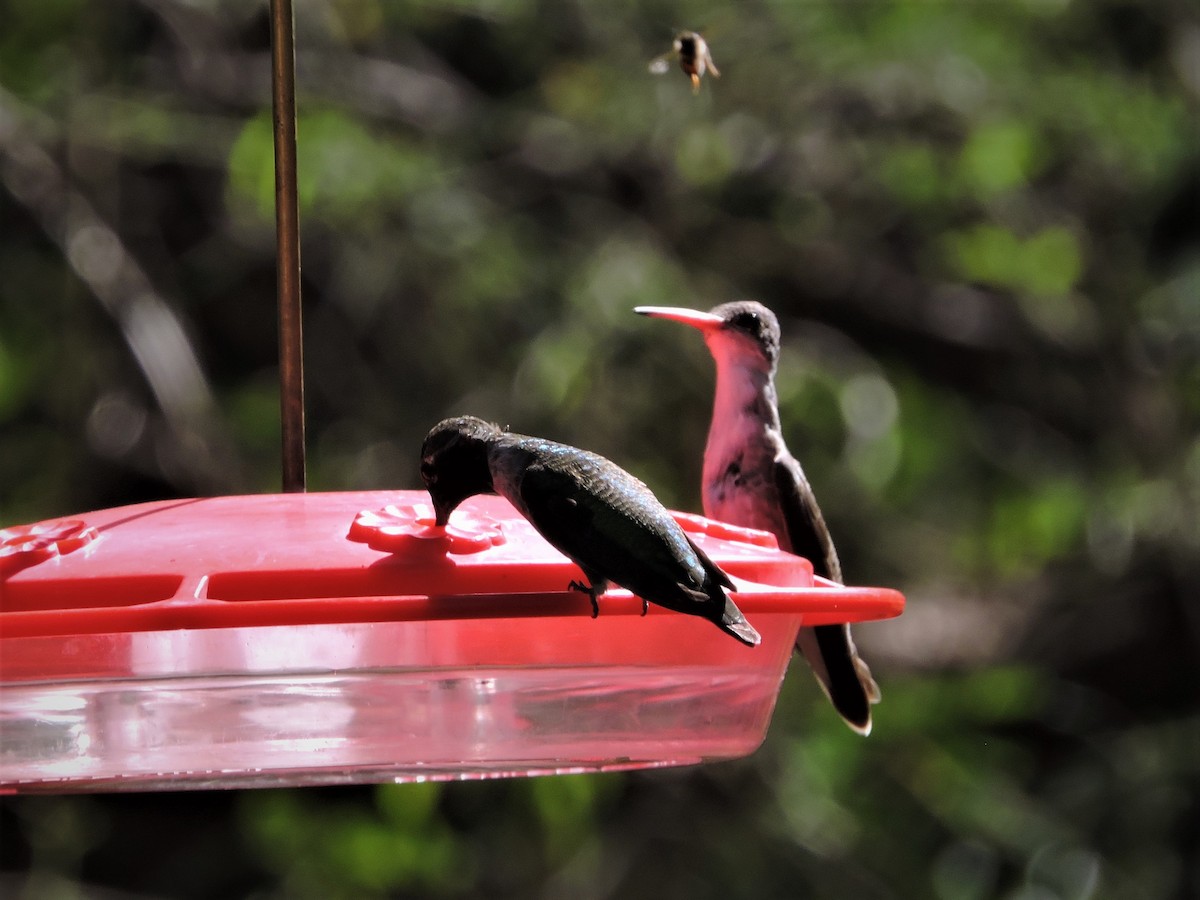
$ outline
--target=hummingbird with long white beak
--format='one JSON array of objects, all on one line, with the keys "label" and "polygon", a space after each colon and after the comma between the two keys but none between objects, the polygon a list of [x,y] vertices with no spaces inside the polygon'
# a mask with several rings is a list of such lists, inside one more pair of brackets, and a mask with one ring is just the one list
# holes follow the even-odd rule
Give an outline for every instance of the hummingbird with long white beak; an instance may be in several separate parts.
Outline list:
[{"label": "hummingbird with long white beak", "polygon": [[494,493],[503,496],[552,545],[579,566],[589,583],[571,582],[569,587],[589,595],[594,617],[599,611],[598,600],[611,581],[643,599],[643,613],[648,601],[682,613],[703,617],[748,646],[758,645],[760,637],[726,592],[735,588],[728,576],[695,544],[644,483],[602,456],[549,440],[508,432],[477,417],[465,416],[443,420],[427,434],[421,452],[421,475],[435,508],[435,524],[445,527],[454,508],[475,494]]},{"label": "hummingbird with long white beak", "polygon": [[[724,522],[774,533],[780,548],[809,559],[817,576],[842,584],[841,566],[833,542],[810,485],[797,459],[788,450],[781,429],[775,380],[780,350],[780,330],[777,318],[768,308],[755,301],[737,301],[716,306],[709,312],[670,307],[636,307],[637,313],[679,322],[699,329],[716,363],[716,386],[712,418],[704,454],[702,495],[704,515]],[[853,643],[848,625],[801,627],[795,646],[808,662],[836,710],[852,729],[866,736],[871,730],[871,704],[879,702],[879,689]]]}]

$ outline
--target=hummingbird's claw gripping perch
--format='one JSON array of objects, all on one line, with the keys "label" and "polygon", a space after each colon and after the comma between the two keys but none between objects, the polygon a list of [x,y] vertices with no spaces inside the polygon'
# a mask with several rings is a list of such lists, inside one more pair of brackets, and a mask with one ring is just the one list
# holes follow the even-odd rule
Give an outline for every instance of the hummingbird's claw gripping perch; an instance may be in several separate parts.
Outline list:
[{"label": "hummingbird's claw gripping perch", "polygon": [[592,619],[598,618],[599,608],[595,588],[573,579],[568,586],[568,590],[578,591],[586,594],[590,601],[592,608]]}]

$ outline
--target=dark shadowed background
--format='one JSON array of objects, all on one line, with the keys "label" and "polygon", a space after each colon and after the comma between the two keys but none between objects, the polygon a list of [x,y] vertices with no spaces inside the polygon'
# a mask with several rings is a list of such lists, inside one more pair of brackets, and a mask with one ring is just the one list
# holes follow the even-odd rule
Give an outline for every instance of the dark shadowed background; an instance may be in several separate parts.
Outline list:
[{"label": "dark shadowed background", "polygon": [[[698,511],[700,462],[712,394],[712,363],[696,333],[632,314],[635,304],[708,306],[745,296],[778,312],[785,332],[779,391],[786,434],[813,481],[852,583],[897,586],[909,597],[904,617],[855,631],[884,691],[872,737],[862,740],[838,722],[806,671],[793,667],[765,746],[747,761],[669,772],[436,785],[0,800],[0,888],[11,897],[644,897],[995,898],[1185,897],[1200,894],[1200,9],[1189,0],[632,3],[298,0],[296,14],[310,490],[416,488],[419,440],[441,416],[467,412],[604,453],[641,476],[671,507]],[[146,499],[279,490],[268,36],[265,4],[228,0],[0,1],[0,527]],[[722,74],[694,96],[683,73],[648,74],[680,26],[703,29]]]}]

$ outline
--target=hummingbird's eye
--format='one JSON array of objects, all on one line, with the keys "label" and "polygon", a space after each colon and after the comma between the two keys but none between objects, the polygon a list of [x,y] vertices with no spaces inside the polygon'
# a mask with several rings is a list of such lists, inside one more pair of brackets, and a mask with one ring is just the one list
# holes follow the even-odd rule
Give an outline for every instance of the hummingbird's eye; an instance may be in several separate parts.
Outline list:
[{"label": "hummingbird's eye", "polygon": [[752,334],[757,334],[760,329],[759,317],[756,313],[747,311],[736,314],[730,321],[730,325],[734,328]]},{"label": "hummingbird's eye", "polygon": [[420,468],[420,472],[423,479],[428,483],[432,483],[436,481],[437,475],[436,468],[431,459],[426,458],[422,462]]}]

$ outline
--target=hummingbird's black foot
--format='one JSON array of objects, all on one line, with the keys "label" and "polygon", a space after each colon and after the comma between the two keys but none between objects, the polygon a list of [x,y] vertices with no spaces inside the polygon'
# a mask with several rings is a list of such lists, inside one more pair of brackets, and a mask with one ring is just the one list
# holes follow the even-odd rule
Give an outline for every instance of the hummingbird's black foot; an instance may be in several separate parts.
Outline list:
[{"label": "hummingbird's black foot", "polygon": [[598,618],[599,608],[595,587],[584,584],[578,581],[573,580],[568,584],[568,589],[582,592],[588,595],[592,608],[592,619]]},{"label": "hummingbird's black foot", "polygon": [[644,597],[642,600],[642,612],[641,614],[644,618],[648,613],[648,602]]}]

